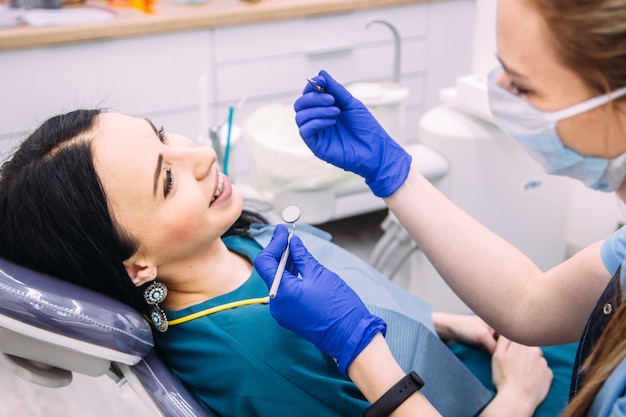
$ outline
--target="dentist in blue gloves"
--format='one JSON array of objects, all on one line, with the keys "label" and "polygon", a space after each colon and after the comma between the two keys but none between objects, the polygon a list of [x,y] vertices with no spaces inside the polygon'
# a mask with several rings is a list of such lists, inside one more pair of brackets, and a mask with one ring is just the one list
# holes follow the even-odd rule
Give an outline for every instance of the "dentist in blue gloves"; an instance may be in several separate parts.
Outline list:
[{"label": "dentist in blue gloves", "polygon": [[[326,71],[312,79],[326,91],[316,91],[309,83],[295,103],[296,119],[303,140],[320,159],[362,176],[374,194],[382,198],[453,290],[497,332],[516,342],[532,345],[562,344],[580,340],[576,366],[572,379],[570,403],[562,416],[626,416],[626,305],[623,301],[626,272],[621,269],[626,253],[626,229],[593,244],[548,271],[542,271],[523,253],[464,213],[436,189],[411,164],[411,157],[385,132],[365,107]],[[613,192],[626,201],[626,2],[605,0],[578,2],[567,0],[500,0],[497,13],[497,37],[499,66],[488,76],[489,102],[497,125],[519,142],[549,174],[569,176],[600,192]],[[397,368],[381,333],[367,332],[368,311],[340,278],[308,256],[301,256],[304,251],[296,239],[291,249],[295,267],[284,274],[282,287],[269,307],[279,323],[314,342],[334,357],[342,345],[352,346],[347,372],[371,402],[378,400],[396,407],[393,416],[437,415],[418,390],[405,399],[394,384],[399,380],[408,381]],[[258,271],[274,269],[287,238],[278,235],[257,259]]]}]

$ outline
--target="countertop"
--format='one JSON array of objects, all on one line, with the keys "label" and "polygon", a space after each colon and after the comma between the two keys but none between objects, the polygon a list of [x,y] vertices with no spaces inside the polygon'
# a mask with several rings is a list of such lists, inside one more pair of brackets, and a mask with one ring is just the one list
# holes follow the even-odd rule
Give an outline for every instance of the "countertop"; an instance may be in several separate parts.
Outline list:
[{"label": "countertop", "polygon": [[[180,4],[172,0],[156,0],[153,13],[149,14],[133,8],[116,8],[118,17],[111,21],[87,24],[50,27],[38,27],[20,26],[0,29],[0,50],[23,48],[101,39],[114,38],[197,29],[318,15],[425,2],[430,0],[261,0],[255,3],[243,0],[209,0],[201,4]],[[88,4],[107,7],[105,0],[88,0]]]}]

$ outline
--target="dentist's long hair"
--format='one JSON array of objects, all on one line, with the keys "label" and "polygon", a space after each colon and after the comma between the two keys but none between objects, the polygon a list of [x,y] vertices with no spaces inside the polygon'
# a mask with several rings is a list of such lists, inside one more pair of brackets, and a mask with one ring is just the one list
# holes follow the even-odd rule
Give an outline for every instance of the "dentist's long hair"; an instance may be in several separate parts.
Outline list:
[{"label": "dentist's long hair", "polygon": [[545,20],[551,46],[556,56],[563,65],[570,69],[588,86],[598,94],[607,93],[626,86],[626,13],[624,0],[528,0]]},{"label": "dentist's long hair", "polygon": [[[606,93],[626,86],[626,2],[622,0],[528,0],[545,20],[551,45],[557,57],[562,64],[576,73],[583,82],[598,94]],[[563,417],[582,417],[586,416],[594,400],[607,378],[626,357],[626,302],[622,302],[609,323],[583,367],[586,375],[582,388],[563,413]],[[620,111],[617,106],[612,106],[613,111]],[[625,102],[626,98],[622,97],[618,101]],[[603,140],[601,136],[593,140]]]},{"label": "dentist's long hair", "polygon": [[[78,110],[48,119],[24,141],[0,169],[0,256],[29,267],[91,289],[119,300],[144,313],[149,308],[142,295],[142,288],[137,288],[131,281],[122,263],[138,249],[138,243],[114,222],[109,212],[105,193],[94,168],[91,145],[100,110]],[[243,234],[251,222],[264,221],[261,217],[245,211],[227,234]]]}]

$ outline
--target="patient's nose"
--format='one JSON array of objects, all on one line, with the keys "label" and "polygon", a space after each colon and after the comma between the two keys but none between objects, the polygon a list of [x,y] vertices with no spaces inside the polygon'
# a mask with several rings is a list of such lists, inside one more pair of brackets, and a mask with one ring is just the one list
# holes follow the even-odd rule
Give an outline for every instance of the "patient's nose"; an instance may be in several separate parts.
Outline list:
[{"label": "patient's nose", "polygon": [[190,155],[188,156],[191,163],[194,176],[197,180],[201,180],[207,176],[217,159],[216,154],[213,148],[208,146],[198,146],[200,147],[190,148]]}]

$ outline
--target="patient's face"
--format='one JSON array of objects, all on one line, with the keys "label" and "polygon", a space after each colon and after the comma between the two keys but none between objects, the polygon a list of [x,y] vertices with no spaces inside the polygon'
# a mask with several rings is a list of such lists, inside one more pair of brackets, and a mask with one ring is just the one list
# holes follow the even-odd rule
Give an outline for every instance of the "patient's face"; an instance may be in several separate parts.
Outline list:
[{"label": "patient's face", "polygon": [[209,147],[197,147],[188,139],[180,135],[159,132],[149,121],[114,113],[102,113],[98,118],[93,144],[94,162],[97,173],[103,185],[112,215],[118,224],[140,243],[138,253],[147,257],[159,267],[159,271],[167,266],[188,265],[193,257],[204,256],[210,248],[241,214],[243,198],[218,169],[214,150]]}]

